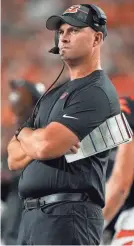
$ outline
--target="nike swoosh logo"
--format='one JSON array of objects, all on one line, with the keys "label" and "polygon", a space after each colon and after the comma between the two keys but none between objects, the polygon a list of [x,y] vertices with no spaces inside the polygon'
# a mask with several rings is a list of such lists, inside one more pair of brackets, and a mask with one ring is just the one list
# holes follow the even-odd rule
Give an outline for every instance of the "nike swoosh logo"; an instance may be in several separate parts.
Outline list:
[{"label": "nike swoosh logo", "polygon": [[73,117],[66,114],[63,115],[64,118],[68,118],[77,119],[78,121],[78,118]]}]

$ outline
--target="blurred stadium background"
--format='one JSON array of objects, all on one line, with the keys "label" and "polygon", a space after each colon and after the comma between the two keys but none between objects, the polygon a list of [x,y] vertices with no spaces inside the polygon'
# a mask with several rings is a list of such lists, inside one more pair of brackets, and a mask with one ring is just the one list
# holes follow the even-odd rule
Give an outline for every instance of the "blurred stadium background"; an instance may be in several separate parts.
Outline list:
[{"label": "blurred stadium background", "polygon": [[[54,46],[54,33],[46,29],[45,24],[47,18],[52,14],[58,14],[73,4],[86,3],[91,3],[96,4],[104,10],[108,18],[108,36],[105,42],[102,53],[102,66],[112,80],[120,96],[125,95],[134,95],[134,13],[134,0],[95,0],[91,1],[87,0],[81,0],[80,2],[76,0],[2,0],[2,63],[2,77],[1,81],[2,99],[1,117],[2,135],[2,165],[5,156],[7,144],[13,134],[16,127],[16,119],[11,110],[8,99],[10,89],[9,86],[9,81],[13,80],[22,79],[27,80],[34,84],[40,82],[44,84],[46,88],[55,80],[61,69],[62,65],[59,57],[48,53],[48,50]],[[65,71],[60,80],[65,80],[68,76],[67,72]],[[11,176],[6,173],[4,178],[7,179]],[[6,169],[6,164],[1,167]]]}]

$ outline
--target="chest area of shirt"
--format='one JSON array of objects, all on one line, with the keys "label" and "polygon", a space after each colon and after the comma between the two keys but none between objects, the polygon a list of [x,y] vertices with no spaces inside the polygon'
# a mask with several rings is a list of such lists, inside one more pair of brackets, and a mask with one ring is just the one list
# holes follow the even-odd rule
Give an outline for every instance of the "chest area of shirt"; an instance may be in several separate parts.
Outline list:
[{"label": "chest area of shirt", "polygon": [[36,128],[40,128],[45,126],[49,124],[54,118],[61,114],[65,106],[65,104],[66,100],[69,95],[69,93],[67,89],[65,88],[59,90],[51,93],[50,92],[50,96],[49,93],[42,101],[39,108],[35,121],[35,126]]}]

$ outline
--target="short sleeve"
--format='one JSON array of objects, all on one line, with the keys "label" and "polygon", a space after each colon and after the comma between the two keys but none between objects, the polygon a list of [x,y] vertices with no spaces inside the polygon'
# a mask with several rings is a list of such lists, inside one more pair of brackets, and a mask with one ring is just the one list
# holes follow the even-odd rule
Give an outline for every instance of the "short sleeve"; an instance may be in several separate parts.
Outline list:
[{"label": "short sleeve", "polygon": [[110,117],[110,105],[109,100],[107,96],[103,90],[99,87],[92,87],[94,88],[89,87],[91,88],[86,88],[82,89],[78,92],[79,91],[75,92],[65,105],[66,105],[60,114],[54,119],[52,120],[58,122],[64,125],[74,132],[78,137],[80,141],[88,134],[94,129],[102,123],[108,118]]}]

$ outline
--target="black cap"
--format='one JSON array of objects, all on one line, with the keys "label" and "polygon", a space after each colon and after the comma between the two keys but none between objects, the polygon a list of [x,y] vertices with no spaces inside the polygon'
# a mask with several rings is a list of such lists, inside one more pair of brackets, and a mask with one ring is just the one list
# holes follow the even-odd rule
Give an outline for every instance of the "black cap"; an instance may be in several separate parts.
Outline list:
[{"label": "black cap", "polygon": [[52,30],[58,30],[60,26],[62,23],[66,23],[73,26],[78,27],[84,28],[85,27],[90,27],[96,31],[96,32],[101,31],[104,35],[104,39],[107,35],[107,31],[106,24],[107,18],[103,10],[97,6],[92,4],[82,4],[78,5],[74,5],[67,9],[62,15],[58,16],[59,15],[54,15],[48,18],[46,25],[47,29]]}]

